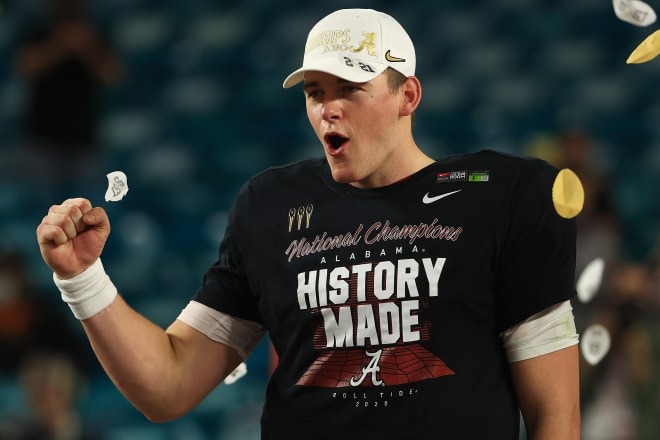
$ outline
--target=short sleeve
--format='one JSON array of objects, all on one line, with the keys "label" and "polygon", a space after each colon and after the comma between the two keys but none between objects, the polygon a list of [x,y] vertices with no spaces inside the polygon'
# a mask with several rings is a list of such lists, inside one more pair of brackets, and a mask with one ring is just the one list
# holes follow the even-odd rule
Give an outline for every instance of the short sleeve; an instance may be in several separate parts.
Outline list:
[{"label": "short sleeve", "polygon": [[574,218],[568,219],[559,215],[555,209],[552,197],[553,183],[558,173],[557,169],[540,160],[525,160],[523,167],[511,190],[510,196],[504,211],[504,232],[496,263],[496,276],[495,299],[498,330],[502,331],[554,304],[567,300],[575,296],[575,282],[576,223]]},{"label": "short sleeve", "polygon": [[252,248],[248,231],[249,223],[249,181],[241,189],[233,204],[229,214],[228,221],[220,247],[218,260],[209,268],[203,278],[202,283],[193,300],[219,311],[239,318],[261,323],[256,300],[250,288],[246,271],[248,253]]}]

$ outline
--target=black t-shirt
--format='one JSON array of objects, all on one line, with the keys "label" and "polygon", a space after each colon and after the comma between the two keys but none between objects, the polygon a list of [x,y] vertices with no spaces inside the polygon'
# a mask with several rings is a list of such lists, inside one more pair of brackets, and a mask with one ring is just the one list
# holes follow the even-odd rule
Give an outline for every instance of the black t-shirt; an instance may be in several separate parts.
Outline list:
[{"label": "black t-shirt", "polygon": [[548,307],[574,297],[575,223],[556,214],[551,189],[558,170],[539,159],[513,157],[488,151],[442,159],[404,180],[380,189],[366,190],[334,182],[325,159],[311,160],[263,172],[244,185],[233,206],[217,264],[210,268],[194,300],[227,314],[261,323],[267,330],[280,359],[268,386],[262,421],[262,439],[393,439],[426,437],[457,439],[518,439],[519,410],[499,332]]}]

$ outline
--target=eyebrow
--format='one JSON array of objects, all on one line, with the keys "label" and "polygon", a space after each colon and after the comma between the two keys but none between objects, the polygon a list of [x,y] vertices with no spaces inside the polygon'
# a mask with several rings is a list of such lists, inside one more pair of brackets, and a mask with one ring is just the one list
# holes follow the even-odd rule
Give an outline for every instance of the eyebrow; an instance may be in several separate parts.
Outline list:
[{"label": "eyebrow", "polygon": [[310,88],[314,88],[318,86],[318,82],[317,81],[313,81],[311,82],[304,82],[303,87],[305,90]]}]

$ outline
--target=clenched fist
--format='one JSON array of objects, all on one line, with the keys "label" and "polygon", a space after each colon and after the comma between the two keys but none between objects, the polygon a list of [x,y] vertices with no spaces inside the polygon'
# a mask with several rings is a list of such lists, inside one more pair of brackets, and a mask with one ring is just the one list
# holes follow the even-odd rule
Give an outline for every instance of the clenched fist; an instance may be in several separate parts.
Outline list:
[{"label": "clenched fist", "polygon": [[100,207],[92,207],[91,202],[83,198],[66,199],[61,205],[53,205],[36,230],[37,238],[42,256],[47,265],[55,272],[60,279],[68,279],[82,272],[99,258],[110,233],[110,225],[108,217],[104,209]]}]

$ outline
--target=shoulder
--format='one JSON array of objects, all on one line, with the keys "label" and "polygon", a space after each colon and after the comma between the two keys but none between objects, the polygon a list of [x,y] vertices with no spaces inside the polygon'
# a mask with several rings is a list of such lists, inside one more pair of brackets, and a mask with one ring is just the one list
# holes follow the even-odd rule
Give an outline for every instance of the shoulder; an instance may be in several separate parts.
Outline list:
[{"label": "shoulder", "polygon": [[472,153],[449,156],[441,161],[450,164],[464,164],[467,166],[480,166],[487,170],[494,170],[508,172],[514,176],[520,173],[537,172],[557,172],[558,170],[551,164],[539,158],[512,154],[493,150],[483,150]]},{"label": "shoulder", "polygon": [[306,206],[324,190],[325,186],[322,175],[325,158],[311,159],[285,165],[268,168],[252,177],[241,186],[240,190],[233,203],[230,218],[235,220],[239,219],[245,226],[268,223],[276,216],[288,218],[289,212],[293,207]]},{"label": "shoulder", "polygon": [[319,190],[323,183],[323,168],[325,161],[324,157],[316,159],[309,159],[285,165],[270,167],[253,176],[242,185],[234,204],[246,206],[252,203],[256,203],[261,206],[270,206],[275,203],[282,202],[300,192],[308,193]]},{"label": "shoulder", "polygon": [[280,166],[270,167],[252,177],[246,184],[253,188],[271,188],[275,185],[288,184],[294,183],[300,185],[316,179],[321,179],[323,165],[326,160],[322,158],[314,158]]},{"label": "shoulder", "polygon": [[559,171],[556,167],[546,161],[539,158],[517,155],[491,150],[484,150],[472,153],[448,156],[438,161],[438,171],[444,171],[450,181],[455,174],[462,180],[473,182],[487,182],[489,185],[479,185],[501,192],[504,196],[513,192],[530,190],[534,191],[551,186]]}]

